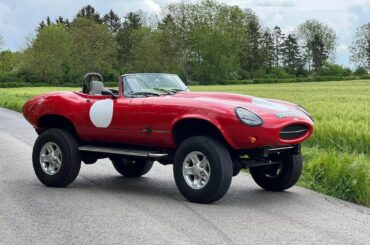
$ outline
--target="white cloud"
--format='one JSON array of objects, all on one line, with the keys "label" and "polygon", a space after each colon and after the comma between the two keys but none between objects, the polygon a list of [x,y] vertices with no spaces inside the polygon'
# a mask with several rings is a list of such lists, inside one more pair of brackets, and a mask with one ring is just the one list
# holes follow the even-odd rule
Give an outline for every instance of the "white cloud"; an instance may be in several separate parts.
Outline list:
[{"label": "white cloud", "polygon": [[349,52],[349,46],[346,44],[341,43],[341,45],[340,43],[337,49],[337,52],[343,54],[347,54],[348,56]]},{"label": "white cloud", "polygon": [[275,6],[284,7],[292,7],[297,5],[298,1],[299,0],[258,0],[260,1],[255,1],[257,6],[270,7],[277,7]]}]

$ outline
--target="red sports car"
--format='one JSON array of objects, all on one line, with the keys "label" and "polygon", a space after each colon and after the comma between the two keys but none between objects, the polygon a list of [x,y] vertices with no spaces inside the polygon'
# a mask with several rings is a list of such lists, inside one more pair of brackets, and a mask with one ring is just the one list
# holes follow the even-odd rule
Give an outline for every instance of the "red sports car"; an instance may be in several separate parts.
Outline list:
[{"label": "red sports car", "polygon": [[102,158],[109,158],[118,172],[127,177],[138,177],[147,173],[151,168],[154,161],[164,164],[173,164],[173,172],[178,189],[190,202],[209,203],[222,198],[229,188],[233,176],[237,175],[241,168],[248,168],[255,182],[264,189],[272,191],[282,191],[294,185],[300,177],[302,166],[300,146],[313,132],[313,120],[304,108],[291,103],[237,94],[198,92],[190,92],[177,75],[150,73],[121,75],[118,90],[104,88],[102,76],[97,73],[87,73],[84,78],[83,88],[81,92],[52,92],[32,98],[23,107],[23,115],[33,126],[39,135],[33,149],[33,165],[36,175],[43,184],[54,187],[66,186],[75,180],[79,172],[82,161],[87,164],[91,164]]}]

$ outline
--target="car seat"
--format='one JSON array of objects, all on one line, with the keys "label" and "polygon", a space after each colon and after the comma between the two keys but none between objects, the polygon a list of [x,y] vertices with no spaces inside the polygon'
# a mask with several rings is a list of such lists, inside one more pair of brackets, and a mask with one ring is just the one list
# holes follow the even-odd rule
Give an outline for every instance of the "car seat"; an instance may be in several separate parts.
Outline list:
[{"label": "car seat", "polygon": [[103,79],[100,73],[86,73],[83,79],[83,93],[93,95],[99,94],[100,95],[105,88],[104,88]]}]

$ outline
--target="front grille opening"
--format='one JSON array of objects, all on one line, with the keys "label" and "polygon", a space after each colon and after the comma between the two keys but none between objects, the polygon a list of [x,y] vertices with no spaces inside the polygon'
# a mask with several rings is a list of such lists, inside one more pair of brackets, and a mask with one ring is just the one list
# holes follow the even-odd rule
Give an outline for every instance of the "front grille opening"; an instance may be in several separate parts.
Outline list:
[{"label": "front grille opening", "polygon": [[291,140],[299,138],[303,136],[307,133],[308,129],[309,128],[305,125],[301,124],[291,124],[293,125],[289,125],[283,128],[280,133],[280,138],[286,140]]}]

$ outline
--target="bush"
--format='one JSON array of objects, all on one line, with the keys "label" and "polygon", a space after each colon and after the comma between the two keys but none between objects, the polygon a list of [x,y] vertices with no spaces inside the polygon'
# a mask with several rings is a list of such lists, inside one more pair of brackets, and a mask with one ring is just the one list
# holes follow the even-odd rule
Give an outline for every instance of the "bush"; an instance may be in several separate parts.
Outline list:
[{"label": "bush", "polygon": [[[351,80],[357,80],[359,77],[355,76],[347,76],[343,77],[339,76],[311,76],[307,77],[298,77],[282,78],[268,77],[258,78],[247,80],[221,80],[215,83],[221,85],[252,84],[273,83],[289,83],[310,82],[317,82],[330,81]],[[361,79],[370,79],[370,74],[369,77],[365,78],[365,76],[360,77],[360,78]],[[192,82],[191,86],[192,85],[197,85],[200,83]]]},{"label": "bush", "polygon": [[360,76],[364,75],[368,75],[368,73],[367,69],[366,69],[363,67],[357,67],[357,68],[354,72],[355,75]]},{"label": "bush", "polygon": [[340,65],[328,63],[325,63],[323,66],[317,73],[320,76],[347,76],[351,74],[351,70]]},{"label": "bush", "polygon": [[273,67],[270,72],[269,71],[267,75],[265,75],[265,77],[270,78],[275,78],[279,79],[284,78],[282,79],[290,78],[294,78],[295,76],[288,73],[282,68],[278,67]]},{"label": "bush", "polygon": [[362,79],[370,79],[370,74],[366,74],[368,75],[363,75],[358,78]]},{"label": "bush", "polygon": [[14,82],[18,83],[22,82],[19,77],[17,73],[11,72],[0,72],[0,84],[5,83]]},{"label": "bush", "polygon": [[[4,83],[0,83],[0,88],[10,88],[29,87],[82,87],[82,82],[80,83],[56,83],[51,86],[50,84],[42,83],[37,83],[19,82],[2,82]],[[118,82],[104,82],[104,86],[107,87],[118,87]]]}]

